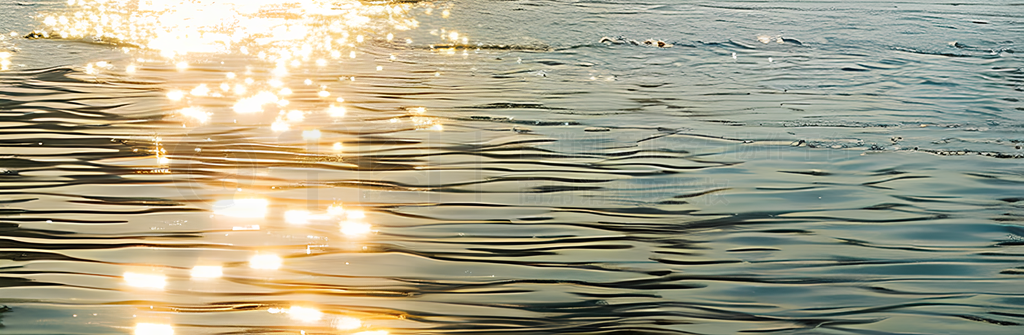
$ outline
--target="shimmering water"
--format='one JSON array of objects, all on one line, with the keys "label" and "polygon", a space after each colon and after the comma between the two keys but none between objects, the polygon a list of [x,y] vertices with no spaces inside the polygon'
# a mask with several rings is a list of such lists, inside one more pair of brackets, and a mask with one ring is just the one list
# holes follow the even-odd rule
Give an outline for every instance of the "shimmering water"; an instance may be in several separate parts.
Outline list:
[{"label": "shimmering water", "polygon": [[0,1],[0,125],[0,332],[7,334],[729,334],[740,332],[858,334],[1020,334],[1024,321],[1024,49],[1024,6],[1014,1],[932,2],[449,1],[442,2],[268,1]]}]

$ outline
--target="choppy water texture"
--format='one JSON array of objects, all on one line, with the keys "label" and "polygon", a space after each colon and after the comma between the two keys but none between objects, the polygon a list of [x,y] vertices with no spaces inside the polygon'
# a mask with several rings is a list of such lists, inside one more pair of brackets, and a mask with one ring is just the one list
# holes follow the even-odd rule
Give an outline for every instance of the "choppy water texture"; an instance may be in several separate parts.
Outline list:
[{"label": "choppy water texture", "polygon": [[[97,13],[61,1],[0,1],[0,28],[10,64],[0,77],[0,307],[3,334],[513,334],[730,334],[742,332],[840,334],[1020,334],[1024,329],[1024,57],[1024,6],[1015,1],[917,2],[474,1],[377,3],[297,1],[251,13],[246,18],[272,18],[292,38],[266,43],[297,47],[285,75],[276,71],[273,47],[242,52],[241,46],[269,35],[241,34],[241,44],[182,55],[139,47],[149,35],[98,38],[92,28],[62,37],[45,17]],[[300,50],[317,32],[349,40],[335,48]],[[340,30],[323,30],[357,8],[372,8]],[[337,11],[320,16],[294,15],[318,6]],[[672,47],[646,46],[646,39],[662,40]]]}]

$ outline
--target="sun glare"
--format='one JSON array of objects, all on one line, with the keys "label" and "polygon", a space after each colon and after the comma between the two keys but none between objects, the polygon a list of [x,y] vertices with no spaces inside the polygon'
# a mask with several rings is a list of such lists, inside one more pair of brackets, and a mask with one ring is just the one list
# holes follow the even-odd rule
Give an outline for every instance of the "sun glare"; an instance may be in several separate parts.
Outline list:
[{"label": "sun glare", "polygon": [[214,205],[214,213],[225,216],[243,218],[263,218],[267,215],[268,200],[252,198],[250,199],[237,199],[219,200]]},{"label": "sun glare", "polygon": [[361,320],[353,317],[340,317],[332,321],[332,325],[335,329],[342,330],[352,330],[360,328],[362,324]]},{"label": "sun glare", "polygon": [[123,276],[124,280],[129,286],[141,288],[162,290],[167,285],[166,277],[162,275],[152,274],[147,274],[132,272],[125,272]]},{"label": "sun glare", "polygon": [[220,278],[223,274],[223,270],[221,266],[200,266],[198,265],[192,268],[191,274],[192,278]]},{"label": "sun glare", "polygon": [[276,255],[272,254],[257,254],[250,259],[250,267],[254,269],[267,270],[276,270],[280,268],[283,262],[282,258]]},{"label": "sun glare", "polygon": [[318,321],[322,318],[323,314],[322,312],[316,309],[312,308],[296,306],[292,306],[287,312],[290,318],[299,321],[308,323]]},{"label": "sun glare", "polygon": [[137,323],[134,332],[135,335],[174,335],[174,330],[170,325],[166,324],[144,323]]},{"label": "sun glare", "polygon": [[[370,3],[358,1],[286,0],[157,0],[133,1],[77,0],[68,2],[73,13],[60,12],[45,16],[42,21],[48,29],[48,34],[65,38],[93,37],[152,50],[167,58],[175,58],[194,53],[223,53],[256,54],[263,52],[266,59],[285,60],[326,58],[334,49],[346,46],[348,36],[355,35],[355,41],[360,43],[377,34],[395,37],[388,31],[413,29],[419,26],[419,22],[407,14],[414,4],[408,3]],[[189,68],[188,61],[178,60],[176,67],[181,71]]]}]

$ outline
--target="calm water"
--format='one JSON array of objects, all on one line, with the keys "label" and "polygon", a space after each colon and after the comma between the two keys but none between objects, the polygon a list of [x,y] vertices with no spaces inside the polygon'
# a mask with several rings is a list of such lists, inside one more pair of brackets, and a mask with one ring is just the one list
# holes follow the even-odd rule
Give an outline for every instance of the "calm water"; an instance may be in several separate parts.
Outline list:
[{"label": "calm water", "polygon": [[[3,334],[731,334],[742,332],[796,334],[1020,334],[1024,323],[1024,5],[1016,1],[909,2],[513,1],[388,2],[322,1],[104,1],[0,0],[0,159],[0,307]],[[670,44],[664,48],[642,44],[647,38]]]}]

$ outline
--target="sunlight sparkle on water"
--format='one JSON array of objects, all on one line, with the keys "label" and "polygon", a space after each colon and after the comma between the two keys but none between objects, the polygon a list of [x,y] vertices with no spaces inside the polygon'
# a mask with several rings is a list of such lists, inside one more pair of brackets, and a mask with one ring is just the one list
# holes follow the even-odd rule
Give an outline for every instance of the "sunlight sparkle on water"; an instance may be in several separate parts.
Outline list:
[{"label": "sunlight sparkle on water", "polygon": [[[344,214],[346,212],[343,206],[339,204],[329,206],[327,211],[329,215],[334,216],[340,216]],[[340,141],[339,143],[335,143],[336,147],[340,147]]]},{"label": "sunlight sparkle on water", "polygon": [[223,270],[221,266],[204,266],[196,265],[191,271],[191,276],[194,278],[220,278],[223,274]]},{"label": "sunlight sparkle on water", "polygon": [[365,212],[360,210],[348,210],[347,212],[346,210],[347,218],[352,219],[357,219],[355,220],[363,219],[366,217]]},{"label": "sunlight sparkle on water", "polygon": [[354,31],[391,28],[405,30],[417,27],[419,22],[405,14],[413,4],[366,4],[356,1],[288,0],[159,0],[133,1],[82,0],[69,2],[73,14],[55,13],[42,20],[54,34],[67,38],[95,37],[114,40],[156,51],[165,57],[175,57],[192,53],[233,53],[249,54],[251,49],[274,49],[274,58],[285,59],[328,53],[334,46],[320,41],[337,39]]},{"label": "sunlight sparkle on water", "polygon": [[350,221],[343,221],[341,224],[341,233],[347,236],[354,237],[363,236],[368,234],[372,232],[372,227],[369,223]]},{"label": "sunlight sparkle on water", "polygon": [[287,113],[287,120],[290,122],[300,122],[304,120],[305,118],[305,113],[301,111],[297,110],[292,110]]},{"label": "sunlight sparkle on water", "polygon": [[9,70],[9,66],[11,65],[11,61],[8,59],[12,56],[10,52],[0,52],[0,70]]},{"label": "sunlight sparkle on water", "polygon": [[271,130],[274,132],[281,132],[288,131],[290,128],[289,124],[283,120],[279,119],[274,122],[273,122],[271,126]]},{"label": "sunlight sparkle on water", "polygon": [[178,111],[183,116],[188,118],[193,119],[201,123],[205,123],[209,120],[210,114],[201,110],[201,109],[194,107],[189,107]]},{"label": "sunlight sparkle on water", "polygon": [[181,100],[184,96],[184,92],[183,92],[179,90],[173,90],[167,93],[168,100],[169,99],[173,101],[177,101]]},{"label": "sunlight sparkle on water", "polygon": [[166,155],[166,150],[160,142],[162,140],[159,138],[155,138],[156,146],[154,150],[157,161],[159,165],[166,165],[170,163],[170,159]]},{"label": "sunlight sparkle on water", "polygon": [[249,263],[251,268],[255,269],[268,270],[276,270],[280,268],[283,262],[282,258],[276,255],[272,254],[257,254],[251,258]]},{"label": "sunlight sparkle on water", "polygon": [[202,84],[190,91],[190,95],[197,96],[206,96],[209,94],[210,90],[207,86],[206,84]]},{"label": "sunlight sparkle on water", "polygon": [[284,218],[287,223],[301,225],[308,224],[311,216],[310,212],[305,210],[289,210],[284,213]]},{"label": "sunlight sparkle on water", "polygon": [[242,114],[246,114],[262,112],[264,105],[279,102],[279,98],[272,93],[264,91],[250,97],[241,99],[233,106],[233,110],[237,113]]},{"label": "sunlight sparkle on water", "polygon": [[129,286],[142,288],[162,290],[167,284],[165,276],[154,274],[146,274],[131,272],[125,272],[123,277]]},{"label": "sunlight sparkle on water", "polygon": [[369,331],[359,332],[351,335],[387,335],[390,333],[389,332],[381,330],[376,330],[378,331]]},{"label": "sunlight sparkle on water", "polygon": [[353,317],[340,317],[332,320],[332,325],[335,329],[342,330],[351,330],[359,328],[362,326],[362,322],[358,319]]},{"label": "sunlight sparkle on water", "polygon": [[174,330],[170,325],[166,324],[142,323],[137,323],[134,332],[135,335],[174,335]]},{"label": "sunlight sparkle on water", "polygon": [[330,116],[335,117],[341,117],[345,115],[346,113],[346,108],[342,106],[332,105],[327,110]]},{"label": "sunlight sparkle on water", "polygon": [[264,218],[267,213],[268,201],[265,199],[259,199],[254,198],[250,199],[229,199],[217,201],[214,205],[214,213],[231,217],[246,218]]},{"label": "sunlight sparkle on water", "polygon": [[320,139],[321,135],[321,134],[320,130],[315,129],[313,130],[309,130],[303,131],[302,135],[303,139],[308,141],[312,141]]},{"label": "sunlight sparkle on water", "polygon": [[290,318],[294,320],[308,323],[318,321],[322,318],[323,314],[322,312],[316,309],[312,308],[296,306],[292,306],[287,312]]}]

